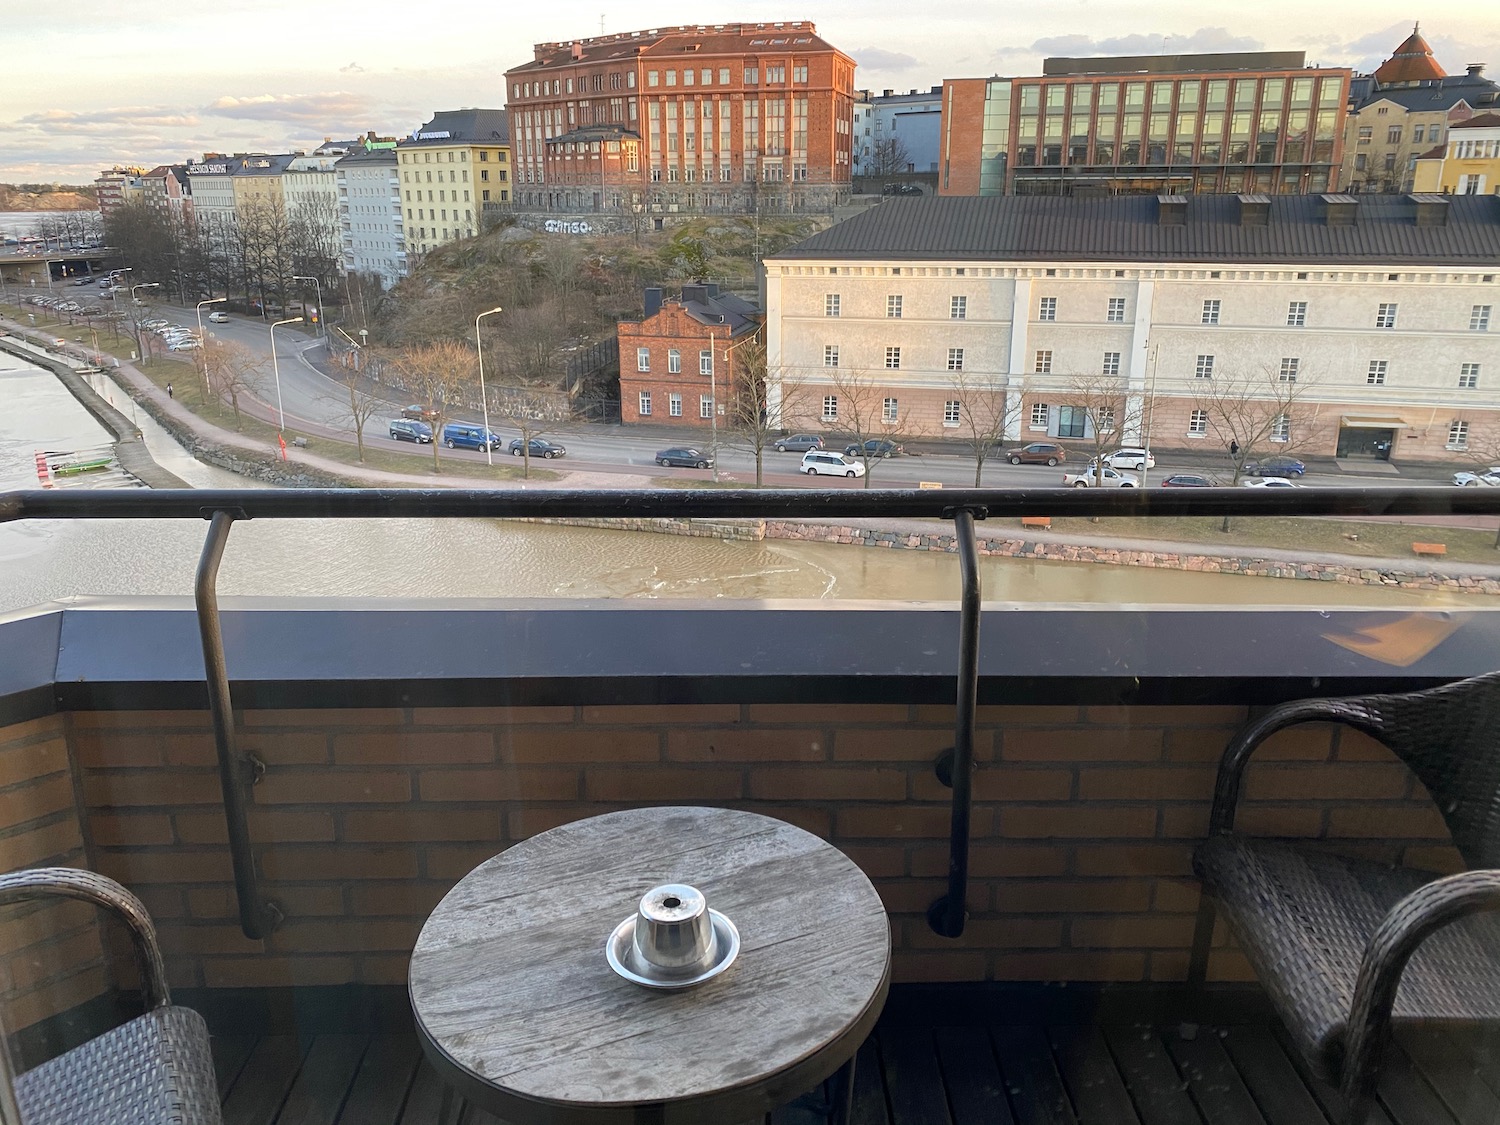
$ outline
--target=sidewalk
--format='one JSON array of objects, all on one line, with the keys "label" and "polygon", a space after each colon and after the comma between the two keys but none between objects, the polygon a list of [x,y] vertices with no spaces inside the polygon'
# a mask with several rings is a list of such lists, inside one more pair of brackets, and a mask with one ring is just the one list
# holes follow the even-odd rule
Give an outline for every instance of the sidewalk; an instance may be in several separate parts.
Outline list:
[{"label": "sidewalk", "polygon": [[[1442,561],[1436,564],[1415,558],[1386,558],[1247,546],[1231,548],[1211,544],[1059,532],[1041,529],[989,526],[980,521],[976,529],[982,539],[1017,539],[1046,544],[1083,546],[1126,552],[1191,555],[1238,559],[1248,557],[1278,562],[1323,564],[1366,570],[1397,571],[1404,574],[1488,577],[1500,576],[1500,556],[1495,565]],[[653,487],[653,474],[575,470],[548,461],[547,466],[559,479],[498,481],[462,476],[460,462],[447,461],[450,471],[439,477],[382,470],[323,457],[309,450],[288,446],[284,460],[288,467],[302,466],[329,477],[372,487],[548,490],[615,490]],[[126,384],[132,396],[175,434],[190,433],[201,442],[260,458],[281,458],[276,447],[220,427],[195,414],[169,396],[132,363],[123,361],[112,372]],[[789,521],[828,526],[846,526],[909,535],[932,535],[935,526],[929,522],[896,519],[832,519]],[[46,336],[0,316],[0,326],[27,339]],[[245,411],[263,420],[274,421],[275,411],[269,404],[256,403],[262,409]],[[330,429],[326,435],[329,440],[348,440]]]}]

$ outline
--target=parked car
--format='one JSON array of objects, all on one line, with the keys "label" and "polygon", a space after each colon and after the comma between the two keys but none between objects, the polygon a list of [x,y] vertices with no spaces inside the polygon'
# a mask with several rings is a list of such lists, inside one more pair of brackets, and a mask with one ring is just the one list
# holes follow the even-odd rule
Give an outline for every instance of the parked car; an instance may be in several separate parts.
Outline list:
[{"label": "parked car", "polygon": [[861,443],[851,443],[845,447],[844,452],[847,456],[874,458],[883,458],[898,455],[904,451],[902,446],[894,442],[883,439],[869,439]]},{"label": "parked car", "polygon": [[228,322],[230,318],[228,313],[216,310],[210,313],[208,318],[211,323],[224,323]]},{"label": "parked car", "polygon": [[195,339],[190,337],[172,342],[169,346],[170,351],[176,352],[192,350],[201,347],[200,343]]},{"label": "parked car", "polygon": [[402,418],[428,422],[433,421],[438,417],[440,412],[434,409],[426,409],[418,405],[414,404],[406,407],[402,410]]},{"label": "parked car", "polygon": [[1168,488],[1197,487],[1219,487],[1219,482],[1209,477],[1196,474],[1174,474],[1165,478],[1160,482],[1160,486]]},{"label": "parked car", "polygon": [[[1102,470],[1102,487],[1133,488],[1139,487],[1140,481],[1136,475],[1120,472],[1106,465]],[[1065,486],[1081,488],[1101,486],[1097,475],[1099,470],[1091,465],[1079,473],[1064,473],[1063,482]]]},{"label": "parked car", "polygon": [[461,448],[476,449],[487,452],[501,445],[503,441],[501,436],[476,424],[460,422],[451,422],[444,425],[442,432],[442,442],[448,449]]},{"label": "parked car", "polygon": [[713,465],[713,457],[694,447],[676,447],[656,451],[655,462],[662,466],[692,467],[700,469],[707,469]]},{"label": "parked car", "polygon": [[1500,486],[1500,466],[1493,466],[1481,472],[1463,471],[1455,473],[1452,478],[1452,483],[1456,486],[1465,487],[1488,486]]},{"label": "parked car", "polygon": [[1261,476],[1248,478],[1240,481],[1240,486],[1247,487],[1287,488],[1299,487],[1295,482],[1285,477],[1271,476]]},{"label": "parked car", "polygon": [[804,454],[800,467],[802,472],[811,475],[831,475],[851,478],[865,476],[865,464],[849,455],[823,450],[812,450]]},{"label": "parked car", "polygon": [[431,427],[424,422],[402,419],[395,419],[388,422],[389,436],[393,439],[399,441],[406,441],[422,444],[430,444],[433,439],[433,433]]},{"label": "parked car", "polygon": [[1117,469],[1138,470],[1154,468],[1156,464],[1154,456],[1149,450],[1142,447],[1122,447],[1105,455],[1105,461],[1109,466]]},{"label": "parked car", "polygon": [[772,445],[777,452],[805,452],[809,450],[821,449],[825,446],[822,436],[807,434],[796,434],[776,440]]},{"label": "parked car", "polygon": [[563,456],[567,453],[565,447],[542,438],[532,438],[527,442],[523,443],[522,439],[516,438],[509,443],[509,452],[514,456],[521,456],[525,455],[531,458],[541,458],[550,459]]},{"label": "parked car", "polygon": [[1023,447],[1007,450],[1004,456],[1012,464],[1043,464],[1054,466],[1065,461],[1067,457],[1067,451],[1057,443],[1047,442],[1033,442]]},{"label": "parked car", "polygon": [[1285,456],[1275,456],[1256,461],[1246,462],[1243,472],[1253,476],[1270,477],[1281,477],[1302,476],[1305,472],[1305,464],[1299,460]]}]

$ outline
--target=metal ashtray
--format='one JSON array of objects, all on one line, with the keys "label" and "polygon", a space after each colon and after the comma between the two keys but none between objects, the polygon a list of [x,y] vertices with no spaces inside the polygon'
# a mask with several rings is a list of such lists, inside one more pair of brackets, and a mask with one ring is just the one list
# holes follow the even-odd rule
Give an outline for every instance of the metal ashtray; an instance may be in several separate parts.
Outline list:
[{"label": "metal ashtray", "polygon": [[667,884],[648,891],[641,900],[637,912],[620,923],[611,934],[606,945],[606,956],[611,968],[622,977],[643,986],[658,989],[679,989],[699,984],[723,972],[736,960],[741,942],[736,926],[720,912],[708,908],[702,892],[686,884]]}]

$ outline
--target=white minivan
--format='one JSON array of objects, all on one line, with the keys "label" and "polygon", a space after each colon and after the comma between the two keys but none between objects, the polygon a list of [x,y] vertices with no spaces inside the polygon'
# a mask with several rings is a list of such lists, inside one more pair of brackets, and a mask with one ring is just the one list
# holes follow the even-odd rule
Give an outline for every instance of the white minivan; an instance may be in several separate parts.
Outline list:
[{"label": "white minivan", "polygon": [[829,475],[849,477],[861,477],[865,475],[865,467],[863,463],[842,453],[828,450],[810,450],[804,454],[801,464],[801,471],[810,475]]}]

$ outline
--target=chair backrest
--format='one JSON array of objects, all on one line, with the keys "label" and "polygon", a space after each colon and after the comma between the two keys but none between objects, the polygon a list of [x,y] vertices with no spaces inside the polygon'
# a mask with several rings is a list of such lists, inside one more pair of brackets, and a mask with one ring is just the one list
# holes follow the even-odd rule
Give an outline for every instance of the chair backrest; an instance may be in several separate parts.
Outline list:
[{"label": "chair backrest", "polygon": [[1449,827],[1455,845],[1470,868],[1500,868],[1500,674],[1496,672],[1421,692],[1395,695],[1376,695],[1343,701],[1368,712],[1372,720],[1368,728],[1412,769],[1429,791]]}]

